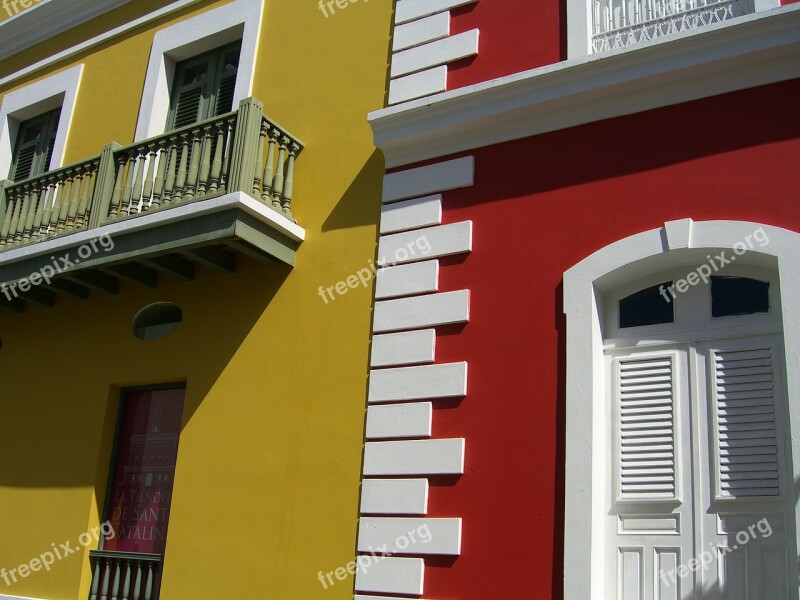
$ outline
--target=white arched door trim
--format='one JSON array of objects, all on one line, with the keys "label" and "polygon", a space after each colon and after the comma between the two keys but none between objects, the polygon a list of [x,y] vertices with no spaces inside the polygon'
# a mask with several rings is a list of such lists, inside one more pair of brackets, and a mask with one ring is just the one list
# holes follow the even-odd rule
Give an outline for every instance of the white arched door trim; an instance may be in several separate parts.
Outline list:
[{"label": "white arched door trim", "polygon": [[[794,341],[800,340],[800,234],[783,228],[757,223],[725,220],[694,222],[690,219],[666,222],[663,227],[639,233],[608,245],[572,267],[564,274],[564,307],[567,329],[566,414],[564,600],[603,600],[604,580],[604,547],[605,491],[608,477],[601,461],[595,460],[605,450],[609,425],[603,402],[594,402],[604,397],[605,373],[603,358],[602,299],[604,293],[622,284],[654,272],[692,263],[698,265],[708,262],[706,256],[715,250],[731,250],[761,227],[770,241],[762,246],[756,245],[737,258],[736,263],[778,269],[780,284],[784,339],[790,342],[786,347],[786,375],[788,388],[791,439],[800,440],[800,404],[795,394],[800,387],[800,349]],[[792,462],[788,471],[797,493],[800,466],[800,444],[794,444],[791,451]],[[800,506],[794,501],[796,522],[800,523]]]}]

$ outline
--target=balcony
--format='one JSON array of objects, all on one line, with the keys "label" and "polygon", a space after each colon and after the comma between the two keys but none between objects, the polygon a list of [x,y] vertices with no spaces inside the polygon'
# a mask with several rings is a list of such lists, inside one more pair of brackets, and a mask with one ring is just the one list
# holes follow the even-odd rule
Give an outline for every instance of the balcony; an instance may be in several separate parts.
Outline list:
[{"label": "balcony", "polygon": [[89,600],[158,600],[159,594],[162,556],[158,554],[143,554],[120,552],[91,551],[90,555],[93,577]]},{"label": "balcony", "polygon": [[596,53],[632,45],[670,35],[729,20],[735,17],[755,12],[754,0],[592,0],[592,27],[591,52]]},{"label": "balcony", "polygon": [[236,111],[126,146],[110,142],[98,155],[24,181],[0,183],[0,308],[22,312],[29,301],[52,308],[59,294],[86,299],[90,290],[116,295],[120,279],[155,288],[160,275],[192,280],[197,264],[225,272],[234,272],[237,254],[244,254],[266,263],[293,265],[295,253],[305,234],[291,214],[296,159],[304,147],[299,140],[264,115],[262,102],[250,97],[242,101]]}]

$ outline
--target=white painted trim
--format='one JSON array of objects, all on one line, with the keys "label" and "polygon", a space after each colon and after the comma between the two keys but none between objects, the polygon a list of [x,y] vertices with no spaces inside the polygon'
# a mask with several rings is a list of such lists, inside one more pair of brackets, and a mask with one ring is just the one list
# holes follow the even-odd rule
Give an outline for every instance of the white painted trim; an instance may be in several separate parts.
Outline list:
[{"label": "white painted trim", "polygon": [[[0,24],[0,39],[4,40],[0,47],[0,61],[33,46],[63,33],[130,2],[130,0],[33,0],[39,3],[17,14]],[[2,9],[5,11],[5,2]]]},{"label": "white painted trim", "polygon": [[[604,452],[607,442],[607,425],[602,402],[592,401],[604,395],[605,375],[601,326],[603,293],[646,274],[669,268],[696,258],[702,262],[709,250],[729,249],[762,226],[769,239],[769,244],[750,250],[739,258],[740,262],[750,261],[756,265],[777,267],[779,273],[784,334],[784,340],[800,340],[800,234],[786,229],[757,223],[734,221],[703,221],[690,223],[688,247],[669,250],[665,248],[665,228],[649,230],[618,241],[596,252],[567,271],[564,276],[564,309],[567,319],[565,514],[565,600],[601,600],[604,588],[604,518],[606,474],[600,461],[594,460],[594,454]],[[786,344],[786,377],[789,390],[800,390],[800,348]],[[789,432],[792,440],[800,440],[800,404],[796,396],[789,400]],[[794,482],[800,473],[800,443],[791,447],[794,472],[788,475]],[[800,507],[792,496],[796,522],[800,524]],[[794,548],[800,547],[800,534],[795,530]],[[670,225],[673,240],[677,225],[673,221]]]},{"label": "white painted trim", "polygon": [[663,38],[628,49],[573,59],[387,108],[370,114],[375,144],[383,151],[389,168],[601,120],[800,77],[800,4],[791,4],[772,10],[742,17],[702,29]]},{"label": "white painted trim", "polygon": [[396,26],[393,32],[393,51],[396,52],[410,48],[433,41],[444,38],[450,35],[450,28],[451,18],[449,12],[442,12],[413,22]]},{"label": "white painted trim", "polygon": [[435,353],[436,333],[434,329],[419,330],[381,335],[374,335],[372,339],[371,367],[398,366],[412,364],[434,363]]},{"label": "white painted trim", "polygon": [[295,241],[300,242],[305,238],[305,230],[255,199],[242,192],[237,192],[204,201],[198,201],[155,212],[71,234],[17,248],[0,253],[0,266],[23,259],[50,254],[60,254],[67,248],[84,243],[102,236],[108,236],[112,238],[118,234],[149,229],[189,218],[235,208],[239,208]]},{"label": "white painted trim", "polygon": [[416,230],[381,236],[378,247],[378,264],[401,264],[414,262],[426,259],[436,258],[469,252],[472,250],[472,221],[463,221],[456,223],[442,225]]},{"label": "white painted trim", "polygon": [[392,514],[425,515],[428,510],[429,484],[428,480],[424,478],[414,479],[363,479],[362,484],[362,492],[360,510],[362,514]]},{"label": "white painted trim", "polygon": [[435,68],[390,80],[388,103],[391,105],[443,92],[447,89],[448,67],[445,65]]},{"label": "white painted trim", "polygon": [[[176,0],[167,6],[90,39],[46,58],[7,76],[0,79],[0,88],[30,74],[79,54],[89,49],[142,26],[148,23],[178,11],[192,4],[199,2],[201,0]],[[59,29],[57,34],[61,34],[63,30]]]},{"label": "white painted trim", "polygon": [[377,300],[435,292],[438,291],[439,265],[439,260],[428,261],[380,269],[377,271],[375,296]]},{"label": "white painted trim", "polygon": [[242,43],[239,67],[232,105],[237,107],[239,100],[251,96],[263,13],[263,0],[235,0],[235,1],[158,31],[154,38],[149,60],[135,136],[135,142],[164,133],[170,106],[170,95],[176,63],[219,46],[241,39]]},{"label": "white painted trim", "polygon": [[395,9],[395,24],[398,25],[416,19],[462,6],[476,2],[478,0],[398,0]]},{"label": "white painted trim", "polygon": [[366,428],[366,439],[423,438],[430,437],[432,433],[432,422],[433,410],[431,402],[416,402],[408,403],[370,406],[367,411]]},{"label": "white painted trim", "polygon": [[422,594],[424,585],[424,573],[425,569],[424,560],[420,558],[407,558],[381,557],[376,561],[376,557],[372,557],[369,568],[356,570],[355,587],[356,591],[418,595]]},{"label": "white painted trim", "polygon": [[467,362],[462,362],[371,370],[370,375],[368,401],[374,403],[440,398],[463,397],[467,392]]},{"label": "white painted trim", "polygon": [[433,195],[389,204],[382,206],[380,225],[380,234],[386,234],[442,224],[442,194]]},{"label": "white painted trim", "polygon": [[0,181],[8,176],[13,157],[13,148],[21,122],[61,106],[61,114],[49,171],[63,166],[67,142],[74,114],[75,105],[83,70],[83,63],[4,95],[0,107]]},{"label": "white painted trim", "polygon": [[[458,518],[419,518],[397,517],[361,517],[359,525],[358,544],[358,552],[369,552],[373,549],[386,547],[386,551],[391,554],[430,555],[441,555],[458,556],[461,552],[462,520]],[[419,536],[426,536],[427,541]]]},{"label": "white painted trim", "polygon": [[441,293],[415,297],[375,302],[373,328],[375,333],[424,328],[448,324],[463,323],[469,321],[469,307],[470,293],[469,290]]},{"label": "white painted trim", "polygon": [[474,185],[475,160],[473,156],[470,156],[388,174],[384,177],[382,198],[384,203],[411,198],[425,196],[430,194]]},{"label": "white painted trim", "polygon": [[392,56],[391,69],[391,77],[394,78],[460,60],[468,57],[477,55],[479,47],[479,30],[474,29],[465,32],[396,53]]},{"label": "white painted trim", "polygon": [[42,600],[44,599],[40,599],[31,597],[9,596],[11,595],[0,595],[0,600]]},{"label": "white painted trim", "polygon": [[399,441],[365,442],[363,476],[447,475],[460,475],[464,473],[465,445],[465,438],[414,440]]}]

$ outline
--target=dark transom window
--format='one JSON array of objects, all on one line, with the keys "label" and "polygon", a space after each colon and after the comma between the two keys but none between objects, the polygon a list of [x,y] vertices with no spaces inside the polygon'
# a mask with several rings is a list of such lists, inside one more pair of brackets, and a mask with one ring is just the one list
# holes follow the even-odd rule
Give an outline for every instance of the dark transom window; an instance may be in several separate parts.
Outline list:
[{"label": "dark transom window", "polygon": [[673,282],[664,282],[664,283],[641,290],[624,298],[619,301],[619,328],[625,328],[668,323],[673,323],[675,319],[674,314],[674,306],[672,298],[668,291]]},{"label": "dark transom window", "polygon": [[711,293],[712,317],[720,317],[766,313],[770,312],[769,293],[769,283],[749,278],[736,277],[713,276],[711,280]]}]

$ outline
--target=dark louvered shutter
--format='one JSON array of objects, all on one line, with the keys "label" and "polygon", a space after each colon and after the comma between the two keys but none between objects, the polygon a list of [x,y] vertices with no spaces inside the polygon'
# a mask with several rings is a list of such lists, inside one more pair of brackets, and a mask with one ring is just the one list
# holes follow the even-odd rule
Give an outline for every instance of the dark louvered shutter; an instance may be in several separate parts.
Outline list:
[{"label": "dark louvered shutter", "polygon": [[60,114],[60,108],[21,123],[14,148],[14,156],[10,176],[13,180],[18,182],[41,174],[49,169],[52,159]]},{"label": "dark louvered shutter", "polygon": [[176,129],[229,112],[233,109],[233,103],[241,44],[238,42],[181,62],[177,66],[173,89],[171,113],[168,125],[169,129]]}]

